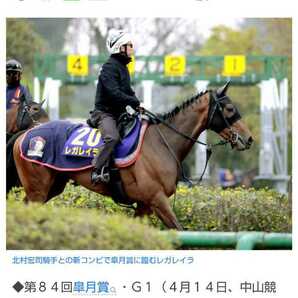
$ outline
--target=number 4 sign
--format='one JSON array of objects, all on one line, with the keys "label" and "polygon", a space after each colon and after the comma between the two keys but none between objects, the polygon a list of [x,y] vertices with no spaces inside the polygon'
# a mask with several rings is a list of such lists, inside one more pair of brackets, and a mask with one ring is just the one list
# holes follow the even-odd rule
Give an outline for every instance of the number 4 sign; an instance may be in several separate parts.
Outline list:
[{"label": "number 4 sign", "polygon": [[89,69],[88,68],[88,56],[74,55],[68,55],[67,58],[67,71],[70,75],[77,76],[87,76],[88,74]]}]

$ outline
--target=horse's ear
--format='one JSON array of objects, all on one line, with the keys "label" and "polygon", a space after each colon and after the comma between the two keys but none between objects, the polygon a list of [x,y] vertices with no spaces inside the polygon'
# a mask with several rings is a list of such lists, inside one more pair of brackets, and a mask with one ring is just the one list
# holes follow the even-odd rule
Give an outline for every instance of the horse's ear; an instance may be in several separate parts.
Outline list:
[{"label": "horse's ear", "polygon": [[20,100],[21,103],[27,103],[27,99],[25,94],[23,93],[21,93]]},{"label": "horse's ear", "polygon": [[218,97],[222,97],[225,96],[230,84],[230,81],[227,81],[224,86],[221,87],[217,89],[216,93]]},{"label": "horse's ear", "polygon": [[42,100],[40,103],[41,108],[44,103],[45,103],[46,99]]}]

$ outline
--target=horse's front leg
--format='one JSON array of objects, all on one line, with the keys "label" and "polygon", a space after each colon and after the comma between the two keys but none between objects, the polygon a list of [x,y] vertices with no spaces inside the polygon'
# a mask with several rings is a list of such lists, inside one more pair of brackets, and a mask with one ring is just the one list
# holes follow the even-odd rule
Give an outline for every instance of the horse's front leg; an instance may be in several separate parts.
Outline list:
[{"label": "horse's front leg", "polygon": [[183,228],[176,217],[170,205],[169,198],[162,192],[158,192],[154,197],[151,203],[152,203],[152,208],[153,210],[166,226],[171,229],[176,229],[181,231],[184,229]]}]

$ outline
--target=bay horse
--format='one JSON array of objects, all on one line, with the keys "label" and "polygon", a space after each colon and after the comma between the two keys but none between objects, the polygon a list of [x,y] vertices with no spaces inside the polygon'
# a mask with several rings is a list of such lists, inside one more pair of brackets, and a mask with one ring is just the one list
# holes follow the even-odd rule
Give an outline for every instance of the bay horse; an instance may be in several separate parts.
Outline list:
[{"label": "bay horse", "polygon": [[[168,198],[175,192],[180,172],[180,164],[190,151],[202,131],[210,129],[216,132],[237,150],[244,150],[249,149],[253,141],[252,136],[246,124],[242,121],[238,110],[226,94],[229,85],[228,83],[216,90],[208,90],[193,97],[171,111],[160,116],[163,121],[155,124],[151,124],[146,131],[140,155],[133,165],[120,169],[120,176],[127,196],[137,205],[135,215],[141,216],[150,214],[154,212],[168,228],[182,230],[182,227],[178,221],[172,209]],[[75,172],[60,172],[45,166],[36,164],[21,158],[20,153],[20,146],[21,138],[18,138],[14,146],[14,157],[20,179],[26,193],[25,202],[46,202],[63,191],[68,180],[72,180],[90,190],[110,197],[111,191],[106,183],[100,183],[95,185],[91,183],[91,168]]]},{"label": "bay horse", "polygon": [[49,121],[48,115],[42,107],[43,102],[39,103],[29,100],[22,98],[19,104],[14,104],[11,108],[7,110],[6,115],[6,194],[10,191],[12,187],[21,185],[20,183],[13,156],[13,147],[15,142],[17,138],[21,135],[28,129],[32,127],[41,123]]}]

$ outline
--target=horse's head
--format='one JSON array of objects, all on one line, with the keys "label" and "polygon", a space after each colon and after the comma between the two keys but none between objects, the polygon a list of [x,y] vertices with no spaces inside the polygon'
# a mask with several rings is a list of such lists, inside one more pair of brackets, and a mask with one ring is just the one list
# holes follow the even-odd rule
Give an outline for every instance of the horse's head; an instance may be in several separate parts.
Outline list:
[{"label": "horse's head", "polygon": [[246,124],[241,120],[241,116],[236,106],[232,102],[230,98],[226,94],[227,90],[229,86],[229,82],[222,87],[210,93],[209,107],[208,118],[208,128],[214,131],[230,143],[232,147],[240,151],[244,150],[249,149],[253,141],[252,135]]},{"label": "horse's head", "polygon": [[50,121],[46,112],[42,107],[43,101],[41,103],[37,103],[33,101],[29,101],[25,100],[26,101],[20,101],[20,103],[15,105],[7,111],[6,116],[6,121],[7,133],[11,133],[13,134],[19,131],[27,129],[35,125],[36,123]]}]

